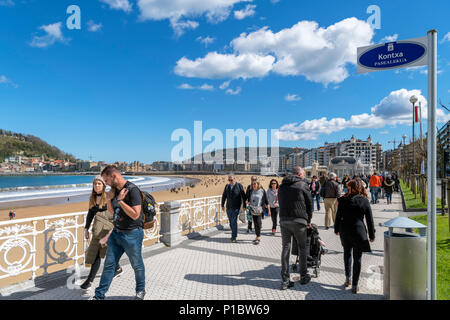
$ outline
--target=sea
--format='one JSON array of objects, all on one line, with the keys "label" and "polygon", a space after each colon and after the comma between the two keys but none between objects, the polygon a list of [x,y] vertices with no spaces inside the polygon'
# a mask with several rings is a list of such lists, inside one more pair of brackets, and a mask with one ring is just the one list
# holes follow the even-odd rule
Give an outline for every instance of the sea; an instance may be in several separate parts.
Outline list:
[{"label": "sea", "polygon": [[[61,204],[87,201],[92,190],[92,183],[94,176],[84,175],[48,175],[38,176],[32,175],[22,176],[19,175],[15,176],[0,176],[0,209],[31,206]],[[188,183],[194,182],[189,179],[174,177],[138,176],[124,176],[125,179],[139,186],[141,190],[152,192],[167,190],[174,187],[181,187]]]}]

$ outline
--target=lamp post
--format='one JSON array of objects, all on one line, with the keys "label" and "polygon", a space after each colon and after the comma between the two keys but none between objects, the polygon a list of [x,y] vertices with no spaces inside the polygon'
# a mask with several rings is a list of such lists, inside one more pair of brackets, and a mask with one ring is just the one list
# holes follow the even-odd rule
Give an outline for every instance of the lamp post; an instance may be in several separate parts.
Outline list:
[{"label": "lamp post", "polygon": [[413,170],[413,174],[415,174],[416,173],[415,168],[415,131],[414,133],[415,127],[415,104],[418,100],[418,98],[414,95],[410,97],[409,101],[412,103],[413,107],[412,112],[413,112],[412,121],[412,134],[413,152],[412,160]]},{"label": "lamp post", "polygon": [[414,131],[415,123],[415,104],[418,100],[418,98],[414,95],[412,96],[411,96],[409,101],[412,103],[413,107],[412,126],[413,134],[412,138],[413,148],[412,162],[413,170],[413,175],[412,180],[413,182],[412,187],[414,195],[414,198],[417,198],[416,189],[416,178],[415,173],[416,175],[415,164],[415,135]]}]

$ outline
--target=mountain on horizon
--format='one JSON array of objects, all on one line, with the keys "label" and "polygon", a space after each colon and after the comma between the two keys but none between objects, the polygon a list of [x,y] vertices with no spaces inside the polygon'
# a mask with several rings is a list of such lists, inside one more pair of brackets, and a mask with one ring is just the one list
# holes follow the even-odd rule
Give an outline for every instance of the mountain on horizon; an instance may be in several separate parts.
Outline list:
[{"label": "mountain on horizon", "polygon": [[64,152],[54,146],[49,145],[48,143],[37,137],[32,135],[28,135],[0,129],[0,162],[3,162],[5,158],[23,153],[22,154],[27,157],[39,157],[44,156],[45,160],[52,158],[53,159],[67,160],[72,162],[77,159],[72,155]]}]

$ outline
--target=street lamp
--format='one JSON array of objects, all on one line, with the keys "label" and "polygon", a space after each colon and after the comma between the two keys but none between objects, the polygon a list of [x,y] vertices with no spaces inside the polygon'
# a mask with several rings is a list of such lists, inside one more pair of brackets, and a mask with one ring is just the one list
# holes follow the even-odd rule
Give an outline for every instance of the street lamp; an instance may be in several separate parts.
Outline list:
[{"label": "street lamp", "polygon": [[412,127],[413,132],[412,135],[413,151],[412,160],[413,174],[415,174],[415,165],[414,161],[415,153],[415,142],[414,144],[415,136],[414,130],[415,124],[415,104],[418,100],[418,98],[414,95],[410,97],[409,101],[412,103],[413,106]]}]

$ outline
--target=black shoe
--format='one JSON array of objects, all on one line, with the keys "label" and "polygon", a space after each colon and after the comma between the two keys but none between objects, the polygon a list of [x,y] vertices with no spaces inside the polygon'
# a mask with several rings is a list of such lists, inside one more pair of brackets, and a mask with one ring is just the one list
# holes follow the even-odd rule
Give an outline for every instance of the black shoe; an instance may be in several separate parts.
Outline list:
[{"label": "black shoe", "polygon": [[294,286],[294,282],[289,281],[287,282],[282,282],[282,284],[280,290],[287,290],[288,288],[292,288]]},{"label": "black shoe", "polygon": [[81,286],[80,284],[80,288],[84,290],[87,290],[91,288],[92,286],[92,281],[89,279],[87,279]]},{"label": "black shoe", "polygon": [[301,285],[305,285],[309,283],[311,279],[311,277],[308,273],[306,276],[302,277],[300,281]]},{"label": "black shoe", "polygon": [[114,275],[114,277],[112,278],[121,277],[119,276],[123,273],[123,269],[120,267],[116,269]]},{"label": "black shoe", "polygon": [[357,293],[359,289],[357,286],[352,286],[351,292],[354,294],[358,294]]},{"label": "black shoe", "polygon": [[347,287],[351,285],[351,281],[350,278],[346,278],[346,280],[344,284],[344,287]]},{"label": "black shoe", "polygon": [[329,227],[325,227],[325,230],[329,230]]},{"label": "black shoe", "polygon": [[231,241],[231,243],[236,243],[237,242],[235,238],[232,238]]},{"label": "black shoe", "polygon": [[135,301],[136,300],[144,300],[144,299],[146,292],[144,291],[143,291],[136,293]]}]

